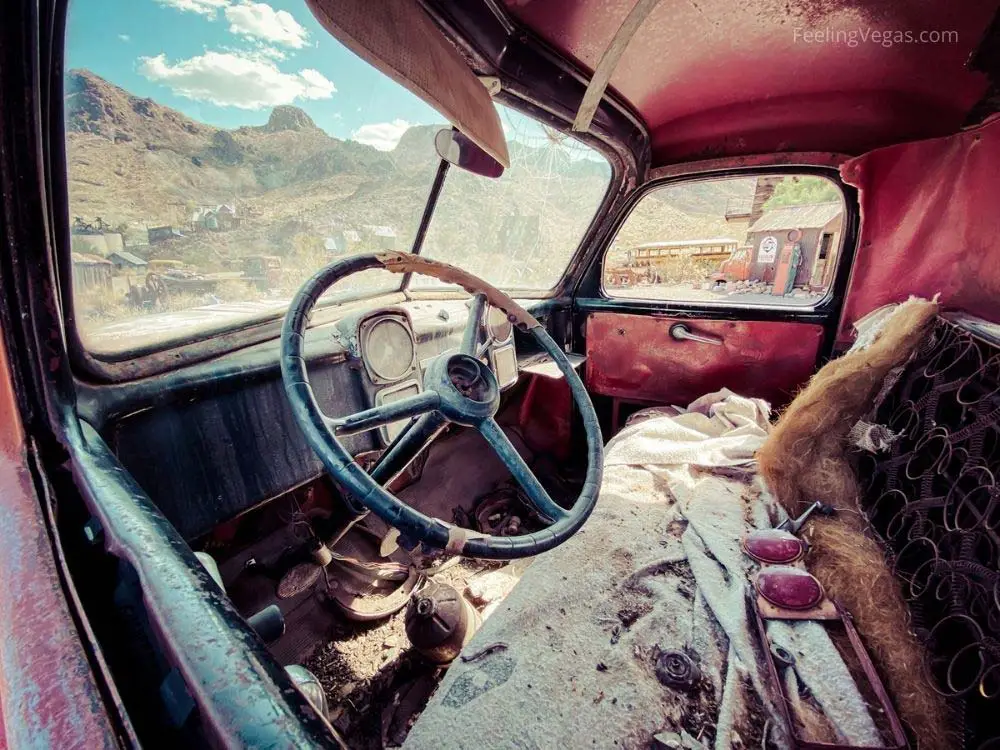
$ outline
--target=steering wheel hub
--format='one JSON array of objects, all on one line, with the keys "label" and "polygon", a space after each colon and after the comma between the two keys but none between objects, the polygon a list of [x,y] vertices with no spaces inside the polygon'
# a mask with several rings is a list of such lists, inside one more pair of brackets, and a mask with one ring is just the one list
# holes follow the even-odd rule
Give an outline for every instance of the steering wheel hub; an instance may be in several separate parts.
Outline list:
[{"label": "steering wheel hub", "polygon": [[465,353],[440,356],[430,364],[424,378],[424,390],[435,390],[440,396],[439,411],[451,421],[466,426],[474,426],[491,417],[498,411],[500,400],[500,388],[495,376],[489,368],[473,356]]}]

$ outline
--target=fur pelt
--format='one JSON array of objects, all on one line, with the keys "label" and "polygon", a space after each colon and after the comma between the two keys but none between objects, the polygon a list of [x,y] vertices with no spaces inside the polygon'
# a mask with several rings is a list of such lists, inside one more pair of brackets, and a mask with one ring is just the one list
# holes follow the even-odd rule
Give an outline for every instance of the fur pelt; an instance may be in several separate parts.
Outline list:
[{"label": "fur pelt", "polygon": [[811,520],[805,533],[813,545],[806,564],[832,598],[840,601],[853,616],[857,628],[887,684],[900,717],[910,729],[920,748],[935,750],[957,747],[946,702],[931,686],[922,667],[924,649],[911,630],[908,610],[898,581],[892,575],[883,546],[870,533],[860,506],[861,493],[850,454],[849,431],[870,409],[889,372],[907,362],[932,329],[938,309],[936,302],[914,299],[904,303],[887,319],[883,329],[867,348],[850,352],[822,367],[786,409],[758,454],[760,470],[776,498],[793,518],[816,499],[837,508],[836,517]]}]

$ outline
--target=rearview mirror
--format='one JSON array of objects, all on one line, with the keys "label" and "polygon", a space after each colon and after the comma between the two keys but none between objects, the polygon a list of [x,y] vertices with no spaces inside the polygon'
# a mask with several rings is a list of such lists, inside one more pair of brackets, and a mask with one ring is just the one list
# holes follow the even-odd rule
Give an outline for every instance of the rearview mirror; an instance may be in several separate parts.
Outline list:
[{"label": "rearview mirror", "polygon": [[462,169],[485,177],[496,178],[502,176],[504,169],[503,165],[486,152],[459,130],[452,128],[440,130],[435,137],[435,148],[440,158],[449,163]]}]

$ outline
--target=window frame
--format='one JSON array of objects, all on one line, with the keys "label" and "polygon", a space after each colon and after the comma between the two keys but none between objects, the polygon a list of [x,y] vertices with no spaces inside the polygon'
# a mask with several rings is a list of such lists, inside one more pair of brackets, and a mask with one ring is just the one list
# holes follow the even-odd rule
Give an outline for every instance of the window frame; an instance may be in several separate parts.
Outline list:
[{"label": "window frame", "polygon": [[[615,220],[607,235],[603,248],[594,258],[597,271],[597,290],[601,299],[611,303],[638,303],[645,306],[659,306],[681,311],[757,310],[771,312],[806,313],[825,313],[830,309],[837,293],[838,279],[846,283],[846,272],[843,266],[844,257],[848,252],[848,241],[853,241],[857,219],[857,202],[852,189],[842,181],[838,170],[824,164],[802,164],[792,161],[745,168],[698,171],[680,171],[676,174],[663,177],[651,179],[632,195]],[[757,177],[770,175],[811,176],[824,178],[839,189],[844,208],[844,218],[836,253],[837,267],[824,296],[810,304],[776,304],[661,298],[610,294],[605,282],[605,271],[607,258],[616,239],[632,214],[646,198],[661,190],[680,185],[701,182]],[[853,243],[849,255],[853,261]],[[699,165],[685,165],[693,169]],[[840,157],[836,161],[848,158]]]},{"label": "window frame", "polygon": [[[227,354],[239,349],[277,339],[285,313],[266,313],[229,326],[208,328],[185,340],[171,340],[112,353],[93,351],[87,348],[77,322],[72,281],[68,167],[65,112],[65,77],[66,5],[63,6],[62,28],[56,30],[54,41],[58,49],[52,64],[49,145],[52,183],[55,272],[60,292],[63,324],[71,366],[86,381],[109,383],[125,382],[181,368]],[[570,132],[571,122],[535,104],[514,91],[503,89],[494,100],[524,115],[567,134],[597,151],[609,162],[611,173],[607,188],[556,285],[548,290],[510,289],[510,293],[536,300],[549,300],[566,295],[578,276],[588,248],[601,229],[615,202],[625,189],[630,167],[622,157],[621,148],[611,137],[598,133],[579,134]],[[359,305],[382,306],[397,304],[413,298],[450,298],[461,293],[447,290],[410,289],[410,278],[404,275],[394,290],[349,295],[316,307],[313,324],[331,322],[356,309]]]}]

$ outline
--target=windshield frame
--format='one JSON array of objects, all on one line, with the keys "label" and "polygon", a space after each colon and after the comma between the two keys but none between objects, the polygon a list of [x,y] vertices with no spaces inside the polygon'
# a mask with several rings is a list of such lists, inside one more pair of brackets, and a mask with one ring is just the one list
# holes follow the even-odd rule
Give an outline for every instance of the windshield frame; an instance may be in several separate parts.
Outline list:
[{"label": "windshield frame", "polygon": [[[64,88],[66,72],[60,61],[52,67],[52,91],[58,94],[49,101],[53,111],[49,144],[52,156],[53,229],[55,236],[55,266],[60,291],[65,335],[73,369],[88,381],[114,383],[146,377],[218,357],[233,351],[277,338],[286,310],[251,316],[236,324],[208,327],[195,333],[114,352],[93,351],[87,348],[76,320],[72,282],[68,166]],[[494,101],[570,136],[594,149],[608,161],[611,173],[607,189],[557,283],[549,290],[508,289],[512,294],[519,293],[526,299],[541,300],[564,296],[580,271],[584,250],[593,242],[612,206],[623,190],[628,169],[616,144],[609,137],[592,133],[572,133],[570,122],[505,89],[493,97]],[[318,303],[315,323],[332,321],[362,305],[392,305],[413,298],[452,298],[461,293],[451,290],[410,289],[411,275],[406,274],[394,288],[345,295]],[[66,43],[64,33],[56,35],[60,48]],[[437,197],[432,186],[426,200]],[[428,224],[434,220],[432,211]]]}]

